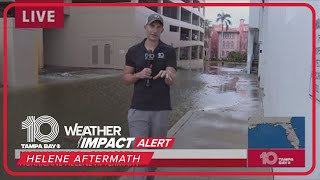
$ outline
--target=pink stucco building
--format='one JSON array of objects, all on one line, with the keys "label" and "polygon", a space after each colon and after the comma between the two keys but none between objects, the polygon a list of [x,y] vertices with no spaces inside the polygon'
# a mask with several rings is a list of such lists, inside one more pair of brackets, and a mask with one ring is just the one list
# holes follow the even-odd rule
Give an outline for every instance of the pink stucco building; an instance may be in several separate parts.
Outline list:
[{"label": "pink stucco building", "polygon": [[227,32],[225,29],[225,25],[224,27],[223,38],[221,47],[219,44],[221,41],[222,35],[222,31],[221,24],[217,25],[213,25],[211,28],[211,35],[210,50],[211,58],[217,58],[222,59],[227,57],[230,52],[234,51],[238,52],[245,53],[247,52],[248,36],[248,32],[249,28],[248,24],[244,24],[245,19],[240,19],[240,22],[239,27],[235,28],[229,28]]}]

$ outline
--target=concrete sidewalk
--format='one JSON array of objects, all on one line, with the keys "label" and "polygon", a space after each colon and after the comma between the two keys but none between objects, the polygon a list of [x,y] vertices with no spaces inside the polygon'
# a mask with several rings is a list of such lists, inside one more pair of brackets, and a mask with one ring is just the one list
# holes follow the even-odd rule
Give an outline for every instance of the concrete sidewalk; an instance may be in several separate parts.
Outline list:
[{"label": "concrete sidewalk", "polygon": [[[249,117],[262,115],[262,103],[257,81],[254,76],[246,76],[245,78],[241,77],[239,82],[237,84],[237,92],[233,92],[239,97],[237,103],[231,106],[222,107],[215,109],[188,111],[184,116],[184,117],[171,128],[169,132],[169,137],[176,137],[175,143],[173,148],[182,149],[247,149],[248,119]],[[158,168],[157,172],[269,172],[273,169],[267,168]],[[155,180],[220,180],[240,180],[270,180],[274,178],[272,177],[255,176],[241,177],[200,176],[196,177],[185,176],[183,177],[178,176],[157,176]],[[128,177],[121,177],[120,180],[130,179]]]}]

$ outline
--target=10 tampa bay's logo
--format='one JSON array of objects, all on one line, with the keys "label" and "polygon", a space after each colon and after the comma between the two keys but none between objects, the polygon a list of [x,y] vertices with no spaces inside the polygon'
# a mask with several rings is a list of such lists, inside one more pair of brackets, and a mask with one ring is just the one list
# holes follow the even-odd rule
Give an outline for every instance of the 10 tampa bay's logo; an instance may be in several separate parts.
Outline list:
[{"label": "10 tampa bay's logo", "polygon": [[[22,122],[21,127],[22,129],[26,129],[27,139],[28,144],[21,144],[22,149],[40,149],[45,148],[43,149],[61,148],[60,144],[46,144],[44,143],[49,143],[55,140],[59,133],[59,126],[57,121],[52,117],[47,115],[44,115],[37,118],[34,116],[27,116],[26,120]],[[45,134],[41,132],[41,128],[44,124],[48,124],[50,128],[49,133]],[[36,139],[38,141],[44,144],[40,144],[36,143]]]}]

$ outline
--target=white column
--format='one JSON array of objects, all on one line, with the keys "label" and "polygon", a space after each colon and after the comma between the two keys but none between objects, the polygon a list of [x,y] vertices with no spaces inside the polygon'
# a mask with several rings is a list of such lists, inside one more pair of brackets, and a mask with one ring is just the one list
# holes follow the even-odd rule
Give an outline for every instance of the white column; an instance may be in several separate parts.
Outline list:
[{"label": "white column", "polygon": [[253,59],[253,48],[254,38],[254,34],[253,30],[250,30],[248,33],[248,38],[247,53],[247,74],[250,74],[252,61]]},{"label": "white column", "polygon": [[181,21],[181,7],[179,5],[178,10],[178,14],[177,19]]},{"label": "white column", "polygon": [[[158,6],[158,13],[162,15],[163,15],[163,6]],[[163,3],[163,0],[158,0],[158,3]]]}]

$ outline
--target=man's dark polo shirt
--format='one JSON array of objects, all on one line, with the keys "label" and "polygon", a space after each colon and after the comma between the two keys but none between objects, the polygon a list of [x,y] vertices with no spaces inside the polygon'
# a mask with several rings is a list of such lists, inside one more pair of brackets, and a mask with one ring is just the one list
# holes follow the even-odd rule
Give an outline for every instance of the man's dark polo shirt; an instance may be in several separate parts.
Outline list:
[{"label": "man's dark polo shirt", "polygon": [[[171,110],[170,88],[165,82],[165,78],[160,78],[156,79],[151,79],[151,87],[145,87],[146,81],[145,79],[141,79],[136,82],[134,86],[134,91],[132,99],[131,108],[141,110],[152,111],[167,110]],[[177,65],[176,58],[176,54],[174,48],[160,41],[158,45],[153,52],[155,56],[152,65],[152,77],[156,76],[160,70],[165,70],[168,66],[172,67],[176,69]],[[129,49],[126,55],[126,65],[129,66],[134,67],[134,73],[138,73],[148,66],[148,63],[145,58],[145,54],[148,52],[144,45],[146,38],[142,42],[130,48]]]}]

